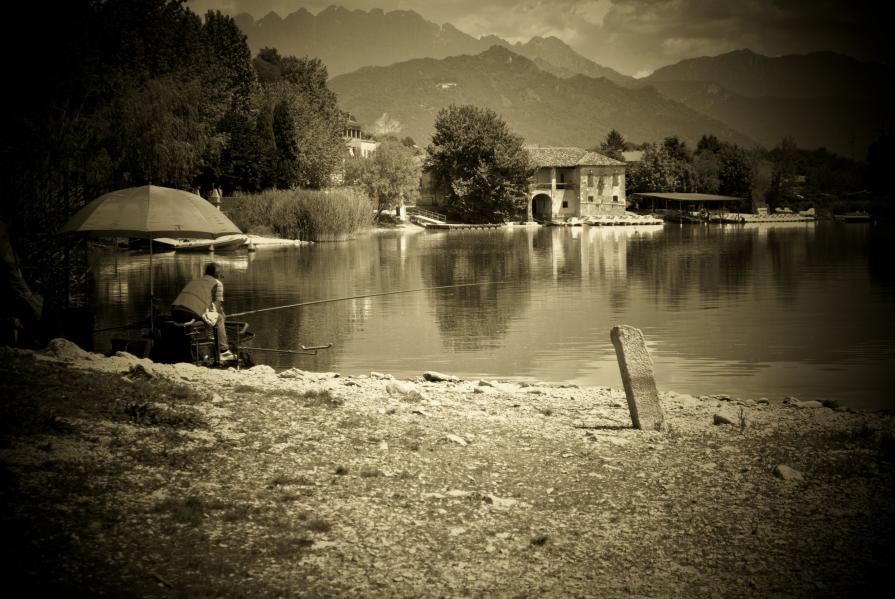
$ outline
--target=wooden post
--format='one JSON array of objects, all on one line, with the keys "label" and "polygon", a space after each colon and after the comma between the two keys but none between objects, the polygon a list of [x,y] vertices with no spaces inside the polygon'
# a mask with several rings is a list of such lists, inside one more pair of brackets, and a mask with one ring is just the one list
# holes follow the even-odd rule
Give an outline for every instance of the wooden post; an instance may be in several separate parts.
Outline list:
[{"label": "wooden post", "polygon": [[634,428],[646,430],[665,430],[664,418],[659,401],[658,394],[653,373],[653,365],[645,344],[644,338],[641,330],[627,325],[622,325],[611,328],[610,336],[616,352],[628,405]]}]

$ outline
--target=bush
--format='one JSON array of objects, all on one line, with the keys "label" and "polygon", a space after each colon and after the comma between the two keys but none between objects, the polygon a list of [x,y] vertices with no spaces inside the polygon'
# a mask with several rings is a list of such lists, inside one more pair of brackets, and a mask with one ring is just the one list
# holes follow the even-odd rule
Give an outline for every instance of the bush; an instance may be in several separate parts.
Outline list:
[{"label": "bush", "polygon": [[271,190],[255,194],[238,196],[239,200],[228,211],[230,218],[244,231],[267,229],[284,238],[312,241],[341,241],[352,238],[362,229],[370,225],[372,217],[369,200],[357,192],[346,190],[315,191],[311,190]]}]

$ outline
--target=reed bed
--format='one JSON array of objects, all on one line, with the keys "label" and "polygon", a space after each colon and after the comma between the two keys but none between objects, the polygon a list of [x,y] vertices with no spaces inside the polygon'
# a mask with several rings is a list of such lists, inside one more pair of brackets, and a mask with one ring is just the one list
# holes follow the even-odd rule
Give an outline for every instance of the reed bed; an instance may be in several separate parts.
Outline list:
[{"label": "reed bed", "polygon": [[253,194],[237,194],[227,209],[228,215],[245,232],[271,232],[281,237],[309,241],[342,241],[354,238],[359,231],[370,226],[372,219],[372,208],[368,198],[354,191],[341,189],[324,191],[308,190],[271,190]]}]

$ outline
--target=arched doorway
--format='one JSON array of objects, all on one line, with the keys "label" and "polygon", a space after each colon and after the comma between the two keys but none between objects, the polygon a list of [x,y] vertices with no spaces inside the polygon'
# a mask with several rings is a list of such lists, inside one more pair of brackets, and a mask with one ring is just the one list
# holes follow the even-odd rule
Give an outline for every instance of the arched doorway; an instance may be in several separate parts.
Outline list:
[{"label": "arched doorway", "polygon": [[553,217],[552,202],[552,198],[546,194],[537,194],[532,200],[532,214],[533,218],[541,220],[548,220]]}]

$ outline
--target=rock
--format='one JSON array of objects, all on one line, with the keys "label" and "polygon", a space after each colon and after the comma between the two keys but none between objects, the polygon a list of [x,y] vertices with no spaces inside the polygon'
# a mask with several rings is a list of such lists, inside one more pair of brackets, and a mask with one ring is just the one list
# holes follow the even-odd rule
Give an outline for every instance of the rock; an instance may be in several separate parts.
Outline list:
[{"label": "rock", "polygon": [[820,408],[824,406],[820,401],[812,400],[804,401],[794,403],[795,406],[801,408]]},{"label": "rock", "polygon": [[95,354],[84,350],[73,342],[63,338],[55,338],[50,340],[45,349],[42,353],[67,362],[81,360],[87,360],[91,361],[104,357],[99,354]]},{"label": "rock", "polygon": [[821,400],[822,405],[827,408],[835,410],[841,407],[841,406],[839,402],[835,400]]},{"label": "rock", "polygon": [[253,375],[275,375],[276,373],[274,369],[271,366],[262,364],[263,365],[257,365],[248,369],[244,370],[243,372]]},{"label": "rock", "polygon": [[301,369],[295,368],[291,368],[281,372],[277,375],[279,378],[290,379],[304,378],[305,374]]},{"label": "rock", "polygon": [[740,404],[747,407],[752,407],[756,405],[756,401],[750,398],[748,398],[741,401]]},{"label": "rock", "polygon": [[441,373],[433,371],[428,371],[423,374],[423,378],[428,381],[433,382],[459,382],[460,378],[455,376]]},{"label": "rock", "polygon": [[467,446],[468,444],[466,440],[459,436],[451,434],[447,434],[446,439],[463,447]]},{"label": "rock", "polygon": [[417,391],[416,387],[410,383],[400,382],[390,382],[385,386],[387,393],[394,395],[406,395]]},{"label": "rock", "polygon": [[224,400],[222,396],[217,393],[213,393],[211,398],[211,402],[214,403],[222,403]]},{"label": "rock", "polygon": [[770,402],[768,398],[764,397],[758,399],[756,403],[760,405],[766,405],[770,404]]},{"label": "rock", "polygon": [[653,364],[647,349],[642,331],[632,326],[623,325],[613,327],[609,333],[616,353],[629,410],[634,428],[646,430],[664,430],[665,424],[653,372]]},{"label": "rock", "polygon": [[492,387],[496,386],[492,382],[484,380],[479,380],[478,382],[478,386],[481,387]]},{"label": "rock", "polygon": [[393,375],[389,374],[385,374],[374,371],[371,371],[370,376],[372,378],[389,380],[393,380],[394,379]]},{"label": "rock", "polygon": [[800,481],[804,479],[803,474],[799,471],[792,468],[784,464],[779,464],[774,471],[774,476],[785,481],[794,480],[798,480]]},{"label": "rock", "polygon": [[734,420],[722,414],[717,413],[713,415],[713,423],[716,425],[731,425],[735,424]]}]

